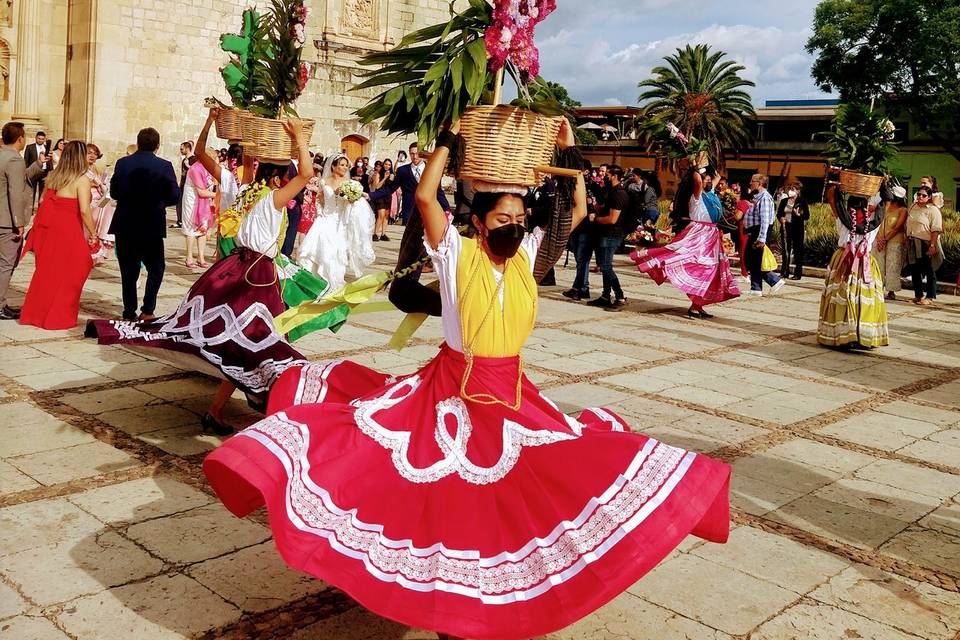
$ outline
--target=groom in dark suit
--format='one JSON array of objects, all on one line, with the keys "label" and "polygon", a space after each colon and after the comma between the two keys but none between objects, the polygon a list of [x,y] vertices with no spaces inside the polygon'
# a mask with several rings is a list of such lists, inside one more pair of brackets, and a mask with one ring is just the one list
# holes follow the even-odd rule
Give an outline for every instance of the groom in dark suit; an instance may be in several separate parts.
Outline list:
[{"label": "groom in dark suit", "polygon": [[[427,254],[423,244],[424,230],[421,214],[416,208],[415,195],[420,178],[426,166],[426,161],[419,156],[418,146],[415,142],[409,148],[411,163],[400,167],[396,173],[396,179],[386,187],[364,196],[373,201],[389,197],[399,188],[402,194],[401,214],[405,227],[396,266],[397,270],[403,269],[424,258]],[[435,290],[428,289],[419,282],[422,268],[413,273],[395,280],[391,284],[388,295],[391,302],[400,310],[406,312],[425,312],[436,316],[440,316],[440,299]],[[443,210],[449,210],[450,206],[442,190],[438,188],[437,197]]]},{"label": "groom in dark suit", "polygon": [[166,207],[175,205],[180,197],[180,189],[171,163],[154,155],[160,144],[160,135],[154,128],[147,128],[140,131],[137,137],[137,152],[117,161],[110,185],[110,194],[117,204],[109,232],[116,236],[116,251],[121,274],[123,302],[123,320],[136,320],[138,301],[137,281],[142,263],[148,272],[139,320],[153,320],[157,296],[165,271],[164,242],[166,235]]}]

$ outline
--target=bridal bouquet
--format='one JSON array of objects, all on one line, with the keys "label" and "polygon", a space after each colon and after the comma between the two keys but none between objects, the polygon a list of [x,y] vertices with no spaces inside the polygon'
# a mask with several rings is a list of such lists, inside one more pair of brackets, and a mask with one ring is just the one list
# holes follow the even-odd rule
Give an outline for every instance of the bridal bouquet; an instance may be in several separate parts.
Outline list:
[{"label": "bridal bouquet", "polygon": [[336,193],[340,197],[346,200],[351,204],[356,202],[363,197],[363,190],[361,184],[354,180],[346,180],[339,188]]}]

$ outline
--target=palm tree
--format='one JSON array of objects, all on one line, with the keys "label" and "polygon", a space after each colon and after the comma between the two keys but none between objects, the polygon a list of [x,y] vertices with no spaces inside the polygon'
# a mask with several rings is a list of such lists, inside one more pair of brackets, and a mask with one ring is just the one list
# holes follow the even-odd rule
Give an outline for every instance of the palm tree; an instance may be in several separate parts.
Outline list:
[{"label": "palm tree", "polygon": [[676,54],[665,57],[666,66],[658,66],[652,70],[653,77],[638,84],[645,91],[637,98],[642,107],[637,124],[638,137],[652,148],[665,129],[667,123],[673,123],[688,137],[693,136],[708,143],[711,154],[718,166],[723,166],[723,147],[739,148],[751,141],[749,122],[755,115],[749,94],[742,89],[755,86],[754,82],[741,78],[739,73],[746,68],[731,60],[724,60],[727,54],[721,51],[712,52],[708,45],[702,44],[677,50]]}]

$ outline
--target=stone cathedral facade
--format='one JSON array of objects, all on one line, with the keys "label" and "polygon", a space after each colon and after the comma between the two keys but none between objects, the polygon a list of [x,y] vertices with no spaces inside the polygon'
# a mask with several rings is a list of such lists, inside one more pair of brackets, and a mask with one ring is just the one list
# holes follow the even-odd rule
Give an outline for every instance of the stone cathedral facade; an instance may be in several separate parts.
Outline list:
[{"label": "stone cathedral facade", "polygon": [[[163,156],[175,159],[180,141],[194,140],[205,117],[203,99],[212,95],[229,102],[218,71],[227,59],[219,47],[220,33],[240,31],[240,12],[256,0],[0,0],[0,120],[24,120],[30,132],[43,128],[54,141],[59,138],[93,141],[104,151],[108,165],[123,153],[141,127],[152,126],[161,132]],[[356,81],[357,61],[364,53],[388,49],[410,31],[445,20],[449,13],[449,0],[306,0],[311,10],[304,58],[311,66],[311,79],[297,106],[301,115],[318,119],[310,147],[324,154],[344,148],[351,156],[392,157],[408,142],[379,133],[375,126],[361,126],[352,114],[372,94],[349,91]]]}]

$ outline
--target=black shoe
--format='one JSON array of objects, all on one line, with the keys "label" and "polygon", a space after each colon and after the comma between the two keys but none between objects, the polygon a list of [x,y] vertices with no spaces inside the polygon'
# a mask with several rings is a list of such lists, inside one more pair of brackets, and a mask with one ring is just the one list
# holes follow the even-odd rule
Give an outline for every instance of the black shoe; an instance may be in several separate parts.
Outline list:
[{"label": "black shoe", "polygon": [[791,280],[797,281],[801,280],[801,276],[795,275],[788,278]]},{"label": "black shoe", "polygon": [[380,241],[389,241],[389,237],[384,234],[381,234],[379,238]]},{"label": "black shoe", "polygon": [[569,299],[578,301],[582,300],[582,296],[581,296],[580,292],[575,289],[571,289],[564,291],[561,295]]},{"label": "black shoe", "polygon": [[372,240],[375,242],[380,240],[379,236],[375,234],[372,236]]},{"label": "black shoe", "polygon": [[21,314],[21,310],[17,308],[10,307],[9,305],[4,305],[2,309],[0,309],[0,320],[18,320]]},{"label": "black shoe", "polygon": [[226,436],[231,434],[235,431],[231,426],[218,422],[211,414],[206,413],[201,420],[202,433],[206,433],[211,432],[219,436]]},{"label": "black shoe", "polygon": [[588,301],[586,304],[589,306],[598,307],[607,309],[614,308],[614,303],[608,298],[602,296],[592,300]]},{"label": "black shoe", "polygon": [[178,223],[173,223],[169,225],[169,228],[173,229],[180,228],[182,224]]},{"label": "black shoe", "polygon": [[611,302],[609,306],[605,308],[606,311],[617,312],[621,311],[625,308],[626,304],[626,298],[618,298]]}]

